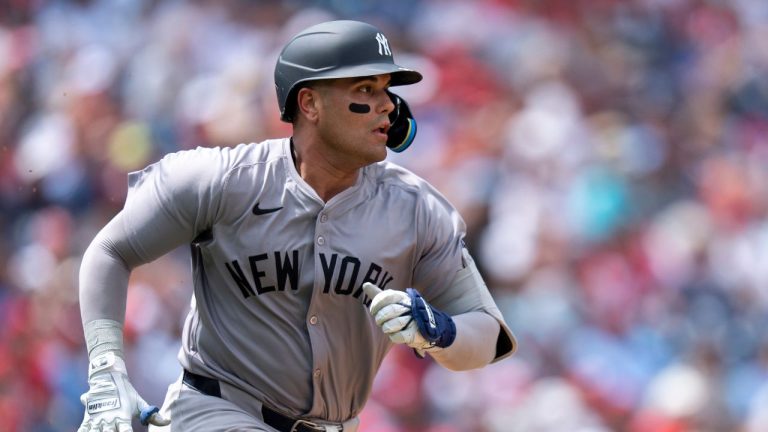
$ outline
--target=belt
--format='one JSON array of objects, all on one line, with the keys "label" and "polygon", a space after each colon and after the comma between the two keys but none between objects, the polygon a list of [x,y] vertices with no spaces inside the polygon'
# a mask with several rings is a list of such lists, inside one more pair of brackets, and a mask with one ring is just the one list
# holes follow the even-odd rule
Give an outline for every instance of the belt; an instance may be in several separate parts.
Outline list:
[{"label": "belt", "polygon": [[[329,429],[322,425],[302,419],[297,419],[286,416],[262,404],[261,412],[264,422],[271,427],[281,432],[327,432]],[[221,397],[220,381],[184,370],[183,377],[183,382],[203,394],[216,397]],[[336,431],[340,432],[344,429],[340,426],[334,426]]]}]

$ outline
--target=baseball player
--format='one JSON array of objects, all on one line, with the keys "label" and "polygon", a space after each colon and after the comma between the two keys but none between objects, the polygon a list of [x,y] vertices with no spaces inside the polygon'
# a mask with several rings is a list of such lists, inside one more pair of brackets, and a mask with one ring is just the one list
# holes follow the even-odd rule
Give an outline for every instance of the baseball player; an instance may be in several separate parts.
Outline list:
[{"label": "baseball player", "polygon": [[[129,174],[129,191],[124,208],[101,231],[84,254],[80,276],[80,300],[89,360],[89,389],[82,397],[86,412],[79,431],[130,431],[133,417],[154,429],[181,431],[355,431],[378,368],[392,344],[405,344],[453,371],[479,368],[513,354],[517,344],[463,244],[465,225],[456,210],[428,183],[404,169],[385,161],[387,148],[400,152],[411,144],[417,126],[406,103],[388,89],[421,81],[421,73],[396,65],[386,36],[372,25],[354,21],[331,21],[308,28],[288,42],[277,61],[275,77],[281,120],[292,123],[293,137],[224,148],[202,148],[174,153],[141,171]],[[178,357],[184,372],[169,389],[162,411],[144,401],[131,385],[124,361],[122,325],[130,270],[185,244],[190,246],[194,291]]]}]

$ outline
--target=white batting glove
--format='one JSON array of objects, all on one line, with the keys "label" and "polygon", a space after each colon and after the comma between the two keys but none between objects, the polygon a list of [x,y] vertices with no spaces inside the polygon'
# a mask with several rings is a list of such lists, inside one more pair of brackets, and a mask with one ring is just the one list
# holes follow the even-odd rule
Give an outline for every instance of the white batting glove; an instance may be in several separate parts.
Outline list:
[{"label": "white batting glove", "polygon": [[129,381],[124,361],[111,350],[95,357],[89,363],[89,390],[81,396],[81,401],[86,407],[83,421],[77,432],[132,432],[131,421],[134,416],[138,416],[143,425],[167,426],[171,420],[163,417],[158,413],[158,408],[150,405],[138,394]]},{"label": "white batting glove", "polygon": [[433,351],[441,349],[425,339],[419,330],[417,324],[411,314],[411,300],[408,294],[404,292],[390,289],[382,290],[377,286],[371,283],[366,283],[362,286],[367,296],[371,298],[370,312],[377,324],[393,343],[404,344],[419,351]]}]

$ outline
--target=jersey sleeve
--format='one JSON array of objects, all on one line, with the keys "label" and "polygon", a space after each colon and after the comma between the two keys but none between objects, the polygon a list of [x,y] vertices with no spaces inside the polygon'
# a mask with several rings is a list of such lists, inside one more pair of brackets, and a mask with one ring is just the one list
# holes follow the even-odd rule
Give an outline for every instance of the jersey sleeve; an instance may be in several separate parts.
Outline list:
[{"label": "jersey sleeve", "polygon": [[448,286],[453,278],[455,273],[462,268],[462,256],[463,240],[466,230],[465,223],[459,214],[443,196],[430,188],[427,192],[422,194],[416,208],[417,251],[418,255],[413,277],[414,286],[422,292],[436,306],[450,313],[466,312],[466,310],[451,311],[452,304],[439,305],[434,302],[440,301],[443,288]]},{"label": "jersey sleeve", "polygon": [[484,312],[495,318],[500,326],[494,362],[512,355],[516,350],[517,342],[490,293],[464,243],[466,228],[464,221],[452,205],[437,192],[426,195],[417,213],[418,241],[420,245],[418,261],[414,273],[414,285],[432,305],[451,315],[456,315],[469,312]]},{"label": "jersey sleeve", "polygon": [[224,183],[229,166],[228,153],[216,148],[197,148],[199,149],[170,154],[158,162],[140,171],[129,174],[129,191],[125,206],[122,212],[122,222],[129,246],[135,253],[141,264],[148,262],[181,245],[192,242],[197,236],[211,228],[217,216]]},{"label": "jersey sleeve", "polygon": [[141,264],[147,263],[184,244],[190,243],[199,235],[211,227],[216,218],[228,161],[219,149],[199,149],[171,154],[141,171],[130,173],[128,177],[129,191],[124,207],[97,235],[85,252],[80,270],[80,299],[83,324],[93,319],[105,318],[122,321],[124,317],[126,292],[130,271]]}]

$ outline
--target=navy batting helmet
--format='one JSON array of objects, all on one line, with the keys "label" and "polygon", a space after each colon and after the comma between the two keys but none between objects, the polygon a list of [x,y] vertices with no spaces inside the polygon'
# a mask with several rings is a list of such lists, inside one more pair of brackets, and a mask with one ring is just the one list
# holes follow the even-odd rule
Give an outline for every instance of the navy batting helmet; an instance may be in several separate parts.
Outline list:
[{"label": "navy batting helmet", "polygon": [[391,86],[412,84],[421,81],[422,75],[418,72],[395,64],[388,40],[378,28],[366,23],[348,20],[341,20],[322,23],[309,27],[292,38],[283,49],[277,61],[275,69],[275,83],[282,121],[292,122],[296,104],[296,95],[302,83],[314,80],[358,77],[385,74],[391,74]]}]

